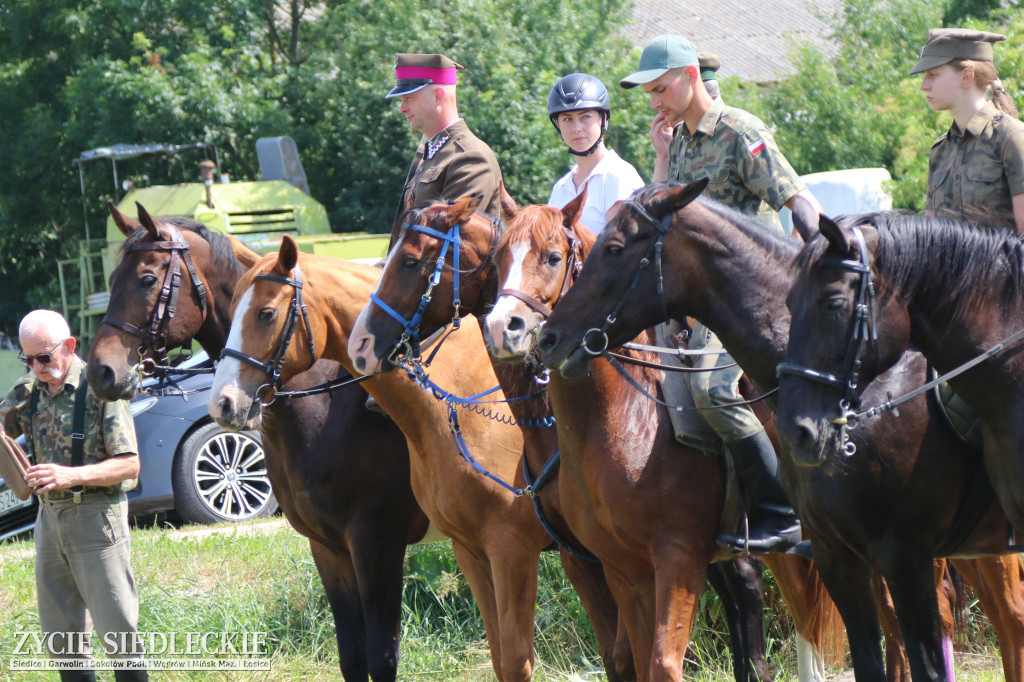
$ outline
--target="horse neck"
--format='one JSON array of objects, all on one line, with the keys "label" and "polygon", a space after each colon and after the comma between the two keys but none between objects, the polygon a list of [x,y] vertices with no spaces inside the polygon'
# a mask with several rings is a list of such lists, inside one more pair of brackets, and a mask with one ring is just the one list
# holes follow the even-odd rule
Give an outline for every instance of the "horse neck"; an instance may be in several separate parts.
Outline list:
[{"label": "horse neck", "polygon": [[231,303],[236,285],[248,269],[235,259],[228,263],[213,263],[204,268],[196,264],[199,275],[206,287],[208,299],[208,314],[203,324],[195,335],[195,339],[212,358],[218,358],[226,344],[231,325]]},{"label": "horse neck", "polygon": [[[692,315],[717,334],[726,348],[762,390],[776,385],[775,366],[783,360],[788,339],[790,315],[784,301],[792,283],[791,263],[799,248],[798,242],[775,239],[768,233],[756,232],[761,227],[752,219],[749,224],[735,222],[704,207],[696,207],[710,213],[713,218],[670,230],[664,244],[664,273],[676,273],[681,283],[665,286],[670,315],[677,320]],[[765,224],[764,231],[773,229]]]}]

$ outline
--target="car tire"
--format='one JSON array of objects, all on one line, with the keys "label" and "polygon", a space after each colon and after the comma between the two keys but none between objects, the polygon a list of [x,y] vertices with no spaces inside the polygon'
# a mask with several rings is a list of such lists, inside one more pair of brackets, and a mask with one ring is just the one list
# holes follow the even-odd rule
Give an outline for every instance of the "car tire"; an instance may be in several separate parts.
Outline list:
[{"label": "car tire", "polygon": [[228,432],[212,421],[194,431],[181,445],[174,462],[172,476],[176,512],[183,522],[207,524],[271,516],[279,507],[270,486],[260,435],[255,431]]}]

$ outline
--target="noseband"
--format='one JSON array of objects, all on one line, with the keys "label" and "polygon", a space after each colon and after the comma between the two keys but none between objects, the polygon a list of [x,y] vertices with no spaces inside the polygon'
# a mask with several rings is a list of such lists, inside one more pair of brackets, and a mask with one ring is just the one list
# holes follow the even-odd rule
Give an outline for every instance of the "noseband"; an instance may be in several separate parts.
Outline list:
[{"label": "noseband", "polygon": [[652,241],[629,285],[600,328],[591,328],[585,332],[580,342],[580,346],[588,354],[595,357],[603,354],[608,348],[609,342],[607,331],[616,321],[627,300],[636,288],[644,271],[650,263],[653,254],[656,262],[657,272],[657,289],[662,308],[664,321],[669,318],[665,301],[662,262],[663,241],[672,222],[674,213],[670,212],[659,220],[653,217],[642,205],[634,201],[625,201],[623,207],[628,207],[652,225],[657,231],[657,237]]},{"label": "noseband", "polygon": [[[568,242],[568,252],[566,266],[560,291],[556,300],[560,300],[567,292],[583,268],[582,244],[568,228],[562,226],[562,231]],[[502,289],[498,292],[498,296],[508,295],[518,299],[546,319],[553,313],[551,308],[536,298],[518,289]]]},{"label": "noseband", "polygon": [[461,321],[459,314],[461,304],[460,295],[460,276],[461,224],[457,223],[447,232],[441,232],[424,225],[405,223],[403,228],[431,236],[442,241],[442,247],[435,263],[434,270],[428,278],[426,287],[412,316],[406,319],[378,296],[375,292],[370,294],[370,300],[403,326],[403,332],[388,360],[398,366],[404,361],[420,356],[420,337],[419,326],[426,308],[430,302],[434,288],[440,281],[449,248],[452,248],[453,268],[453,298],[454,312],[452,321],[453,329],[458,329]]},{"label": "noseband", "polygon": [[189,274],[198,299],[202,317],[205,322],[208,307],[206,289],[195,267],[190,255],[190,245],[176,228],[168,226],[171,241],[139,242],[128,248],[128,252],[147,251],[156,251],[169,252],[170,258],[158,299],[151,315],[148,327],[143,329],[108,314],[103,317],[101,324],[106,324],[122,330],[143,340],[140,354],[147,348],[151,351],[156,362],[166,364],[166,346],[168,330],[175,313],[181,277],[181,262],[183,261]]},{"label": "noseband", "polygon": [[812,369],[793,363],[779,363],[776,370],[777,377],[793,376],[824,384],[838,391],[842,396],[839,402],[840,416],[831,421],[834,425],[844,427],[855,414],[850,407],[859,403],[858,387],[862,356],[868,342],[877,342],[877,328],[874,303],[875,294],[867,250],[863,235],[859,227],[852,227],[859,249],[859,260],[832,258],[823,258],[822,263],[860,274],[855,307],[845,357],[838,375]]},{"label": "noseband", "polygon": [[306,306],[302,296],[303,285],[299,267],[297,263],[294,269],[294,279],[272,274],[262,274],[254,276],[254,281],[271,281],[293,286],[293,294],[289,307],[288,315],[278,340],[269,357],[265,362],[238,350],[226,347],[222,350],[221,358],[232,357],[263,371],[271,380],[257,391],[258,398],[265,387],[280,390],[280,377],[287,351],[301,316],[309,340],[311,357],[309,369],[315,364],[317,357],[314,340]]}]

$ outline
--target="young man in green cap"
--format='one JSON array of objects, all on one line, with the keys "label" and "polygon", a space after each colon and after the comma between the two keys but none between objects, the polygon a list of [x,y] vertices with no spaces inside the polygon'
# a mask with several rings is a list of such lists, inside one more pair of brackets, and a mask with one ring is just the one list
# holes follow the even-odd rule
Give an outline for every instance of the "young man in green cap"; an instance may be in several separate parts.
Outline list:
[{"label": "young man in green cap", "polygon": [[441,54],[406,54],[396,55],[396,86],[387,94],[388,98],[400,98],[400,111],[405,115],[411,128],[423,134],[407,176],[396,220],[406,207],[439,200],[452,201],[469,194],[479,194],[483,197],[478,212],[499,215],[501,172],[496,158],[489,146],[474,135],[459,114],[456,99],[457,72],[463,67]]},{"label": "young man in green cap", "polygon": [[[794,224],[805,239],[816,233],[821,208],[778,149],[770,132],[758,118],[710,97],[702,81],[696,48],[684,37],[668,34],[657,37],[643,49],[639,69],[619,82],[624,89],[641,85],[650,96],[651,106],[659,111],[649,131],[656,154],[654,182],[673,180],[689,183],[705,178],[710,181],[704,195],[764,220],[769,229],[782,230],[776,211],[784,205],[793,210]],[[718,542],[739,552],[764,553],[789,550],[800,541],[800,525],[781,485],[778,458],[762,425],[749,407],[741,404],[738,385],[742,372],[729,355],[703,355],[694,365],[710,371],[685,375],[701,415],[722,439],[732,455],[739,478],[753,498],[759,517],[746,534],[720,536]],[[690,349],[721,350],[721,342],[704,325],[697,323],[690,337]]]}]

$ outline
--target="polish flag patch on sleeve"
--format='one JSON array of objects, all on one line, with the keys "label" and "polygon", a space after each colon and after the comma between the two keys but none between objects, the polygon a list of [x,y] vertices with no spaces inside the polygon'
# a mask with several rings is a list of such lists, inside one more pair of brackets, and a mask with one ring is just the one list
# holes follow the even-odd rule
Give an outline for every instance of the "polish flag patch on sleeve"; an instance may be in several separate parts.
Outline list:
[{"label": "polish flag patch on sleeve", "polygon": [[747,145],[747,150],[752,156],[757,154],[761,152],[765,147],[763,140],[759,138]]}]

